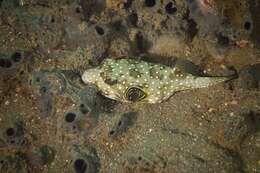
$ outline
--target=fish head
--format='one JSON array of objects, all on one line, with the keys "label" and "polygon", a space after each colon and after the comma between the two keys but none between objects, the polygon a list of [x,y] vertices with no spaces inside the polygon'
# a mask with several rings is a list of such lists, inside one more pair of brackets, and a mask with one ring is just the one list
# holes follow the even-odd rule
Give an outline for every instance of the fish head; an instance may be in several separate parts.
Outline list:
[{"label": "fish head", "polygon": [[98,68],[91,68],[93,69],[89,69],[84,72],[82,76],[82,79],[84,83],[86,83],[97,84],[95,83],[101,79],[100,73],[100,69]]},{"label": "fish head", "polygon": [[85,83],[92,84],[98,87],[102,94],[107,97],[116,100],[121,100],[123,99],[123,95],[120,90],[119,90],[112,85],[114,85],[114,81],[111,81],[109,77],[109,76],[105,75],[104,71],[103,66],[99,67],[86,70],[83,74],[82,77],[83,82]]}]

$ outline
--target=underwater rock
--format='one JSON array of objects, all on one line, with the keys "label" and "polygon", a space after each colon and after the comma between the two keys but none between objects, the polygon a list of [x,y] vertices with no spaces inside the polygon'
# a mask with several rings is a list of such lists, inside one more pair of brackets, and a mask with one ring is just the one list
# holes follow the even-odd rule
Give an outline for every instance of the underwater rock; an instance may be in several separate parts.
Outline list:
[{"label": "underwater rock", "polygon": [[200,32],[206,34],[204,33],[208,34],[209,32],[213,32],[220,29],[221,26],[222,28],[221,21],[222,20],[220,16],[218,16],[217,11],[216,12],[214,1],[209,1],[212,2],[213,2],[213,4],[208,4],[203,2],[206,2],[202,0],[185,0],[185,2],[189,8],[190,14],[189,12],[190,18],[191,18],[195,20],[198,25],[199,29]]},{"label": "underwater rock", "polygon": [[260,163],[259,165],[260,157],[260,145],[259,147],[260,134],[259,129],[255,134],[248,136],[244,141],[241,146],[241,156],[243,160],[243,164],[245,172],[259,172],[260,170]]},{"label": "underwater rock", "polygon": [[122,114],[119,120],[115,123],[114,127],[110,130],[109,135],[112,139],[114,139],[126,132],[134,123],[136,120],[137,116],[137,112],[129,112]]},{"label": "underwater rock", "polygon": [[61,16],[59,16],[59,13],[54,11],[46,6],[40,6],[38,3],[34,6],[28,6],[25,8],[19,5],[16,7],[4,7],[3,13],[8,16],[5,20],[9,25],[16,28],[17,32],[21,32],[21,34],[25,34],[34,44],[36,46],[43,48],[42,50],[51,49],[57,46],[61,41],[61,37],[63,33],[63,21]]},{"label": "underwater rock", "polygon": [[111,59],[106,59],[101,66],[96,68],[85,71],[82,76],[82,80],[86,83],[91,83],[97,85],[101,91],[103,95],[109,98],[120,101],[125,102],[135,102],[139,101],[151,103],[159,103],[167,99],[175,93],[175,92],[185,90],[191,89],[208,87],[231,79],[231,77],[203,77],[195,76],[187,72],[183,69],[177,66],[172,68],[165,65],[152,63],[130,59],[119,59],[115,60]]},{"label": "underwater rock", "polygon": [[217,116],[218,120],[214,123],[213,128],[214,126],[214,130],[211,130],[211,133],[213,133],[215,139],[221,146],[225,146],[225,148],[228,148],[232,150],[240,149],[240,145],[246,137],[254,132],[256,128],[258,122],[255,115],[252,115],[252,113],[248,113],[234,112],[231,116],[227,114],[219,115]]},{"label": "underwater rock", "polygon": [[72,148],[71,152],[72,160],[72,167],[76,173],[96,173],[99,171],[100,167],[100,161],[96,151],[95,148],[94,148],[90,146],[73,145]]},{"label": "underwater rock", "polygon": [[259,89],[260,85],[260,76],[259,78],[260,70],[260,64],[256,64],[252,65],[248,65],[242,68],[239,72],[239,77],[237,82],[236,83],[236,84],[238,88],[247,89]]},{"label": "underwater rock", "polygon": [[[109,40],[108,38],[109,34],[107,34],[108,30],[105,24],[98,23],[94,25],[94,23],[90,22],[86,22],[86,14],[93,10],[91,5],[91,7],[85,7],[87,8],[91,8],[91,10],[85,11],[84,4],[89,4],[104,3],[100,1],[100,2],[90,0],[92,1],[86,2],[82,1],[80,2],[82,11],[82,13],[75,13],[75,8],[77,9],[78,4],[74,5],[68,7],[65,12],[64,21],[64,37],[62,43],[66,48],[68,50],[75,51],[76,54],[80,48],[80,56],[74,55],[71,63],[84,67],[81,61],[85,61],[84,64],[86,64],[87,60],[91,61],[95,65],[99,59],[103,57],[109,44]],[[83,59],[81,56],[84,56]]]},{"label": "underwater rock", "polygon": [[[238,69],[245,64],[252,64],[258,61],[258,47],[250,39],[260,42],[259,28],[260,24],[259,2],[252,0],[182,0],[33,0],[0,0],[0,38],[1,42],[0,69],[0,79],[0,136],[0,162],[0,172],[34,173],[47,172],[81,173],[92,172],[126,172],[130,173],[149,172],[159,173],[184,172],[198,172],[202,173],[215,172],[257,172],[259,168],[259,156],[258,114],[253,116],[241,114],[240,109],[258,108],[257,101],[259,86],[258,66],[253,65],[247,70],[240,70],[239,79],[231,82],[232,90],[217,86],[197,92],[184,92],[176,95],[171,101],[159,105],[139,105],[138,102],[160,103],[181,89],[181,84],[186,85],[187,76],[192,76],[191,85],[187,88],[193,88],[197,79],[212,81],[190,65],[175,62],[174,58],[190,59],[211,74],[218,72],[225,76],[232,74],[227,70],[231,65]],[[98,87],[89,83],[85,84],[81,78],[85,70],[87,80],[91,75],[89,69],[94,67],[98,72]],[[15,123],[4,123],[12,117],[7,112],[11,111],[19,112],[18,118],[22,120],[23,134],[18,133]],[[106,60],[102,65],[102,60],[108,57],[131,57],[139,61]],[[24,47],[33,52],[33,61],[21,51]],[[24,81],[31,74],[30,88]],[[116,101],[137,102],[137,104],[122,104]],[[117,97],[115,101],[105,97],[111,97],[113,91]],[[94,148],[83,145],[90,142],[98,151],[98,155]],[[104,69],[109,62],[113,62],[112,68]],[[155,61],[151,64],[138,60]],[[171,89],[171,80],[177,80]],[[174,72],[172,77],[165,70]],[[232,116],[227,113],[231,108],[233,112]],[[27,145],[21,145],[24,138]],[[28,75],[27,64],[31,67]],[[6,52],[6,48],[15,50]],[[69,150],[72,143],[76,145]],[[109,87],[106,94],[105,87]],[[150,56],[144,58],[146,53]],[[139,109],[138,113],[132,111]],[[173,65],[170,67],[161,65]]]},{"label": "underwater rock", "polygon": [[151,173],[162,172],[166,171],[165,168],[167,164],[167,162],[161,158],[155,158],[151,159],[141,155],[135,154],[138,156],[131,156],[127,158],[123,165],[122,172],[126,173],[139,172],[147,172]]},{"label": "underwater rock", "polygon": [[81,8],[82,6],[84,16],[86,21],[90,21],[88,20],[90,19],[92,15],[97,15],[97,16],[104,10],[106,6],[106,2],[102,0],[91,0],[87,1],[81,0],[80,2]]}]

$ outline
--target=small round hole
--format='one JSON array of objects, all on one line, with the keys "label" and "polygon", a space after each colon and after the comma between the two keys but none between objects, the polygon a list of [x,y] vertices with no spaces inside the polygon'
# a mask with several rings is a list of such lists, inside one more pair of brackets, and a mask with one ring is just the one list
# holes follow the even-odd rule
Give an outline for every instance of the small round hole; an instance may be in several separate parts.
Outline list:
[{"label": "small round hole", "polygon": [[75,9],[76,13],[80,13],[81,12],[79,7],[78,7]]},{"label": "small round hole", "polygon": [[85,105],[84,104],[80,104],[79,108],[81,112],[81,113],[86,114],[90,111],[85,107]]},{"label": "small round hole", "polygon": [[95,27],[96,32],[100,35],[103,35],[104,33],[104,29],[98,26]]},{"label": "small round hole", "polygon": [[6,68],[10,68],[12,65],[11,61],[7,59],[0,59],[0,67]]},{"label": "small round hole", "polygon": [[129,15],[128,18],[129,22],[134,26],[137,26],[138,18],[138,17],[137,13],[133,13]]},{"label": "small round hole", "polygon": [[116,132],[113,130],[112,130],[108,133],[111,135],[112,135]]},{"label": "small round hole", "polygon": [[229,45],[229,41],[230,42],[228,37],[221,35],[223,34],[219,34],[217,35],[218,43],[218,44],[225,47]]},{"label": "small round hole", "polygon": [[169,2],[165,7],[165,9],[168,14],[172,14],[176,13],[177,9],[176,6],[175,8],[172,2]]},{"label": "small round hole", "polygon": [[11,57],[11,59],[15,62],[19,62],[21,59],[22,58],[21,53],[17,52],[15,52]]},{"label": "small round hole", "polygon": [[40,82],[41,81],[39,77],[37,77],[36,80],[36,82]]},{"label": "small round hole", "polygon": [[250,30],[251,28],[251,23],[247,21],[248,22],[245,22],[244,26],[245,30]]},{"label": "small round hole", "polygon": [[76,114],[74,113],[69,112],[71,113],[67,113],[65,117],[65,121],[69,123],[70,123],[74,121],[76,117]]},{"label": "small round hole", "polygon": [[145,0],[145,5],[148,7],[153,7],[156,3],[156,1],[154,0]]},{"label": "small round hole", "polygon": [[47,92],[47,88],[44,86],[40,88],[40,93],[46,93]]},{"label": "small round hole", "polygon": [[145,165],[148,166],[151,164],[149,162],[145,162]]},{"label": "small round hole", "polygon": [[21,140],[21,145],[25,145],[27,143],[26,139],[22,139],[24,140]]},{"label": "small round hole", "polygon": [[124,4],[124,9],[127,9],[131,7],[132,3],[133,0],[127,0]]},{"label": "small round hole", "polygon": [[74,168],[76,172],[77,173],[85,173],[85,172],[87,169],[87,165],[85,161],[86,160],[81,159],[77,159],[74,163]]},{"label": "small round hole", "polygon": [[118,126],[121,126],[122,125],[122,121],[119,121],[118,124]]},{"label": "small round hole", "polygon": [[15,130],[12,128],[8,128],[6,131],[6,135],[9,136],[9,137],[14,135],[15,134]]}]

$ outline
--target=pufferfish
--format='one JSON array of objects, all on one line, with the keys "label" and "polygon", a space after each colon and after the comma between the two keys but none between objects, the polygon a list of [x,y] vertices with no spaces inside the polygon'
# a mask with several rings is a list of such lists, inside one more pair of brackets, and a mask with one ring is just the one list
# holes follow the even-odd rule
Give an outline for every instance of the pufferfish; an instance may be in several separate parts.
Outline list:
[{"label": "pufferfish", "polygon": [[100,66],[87,70],[83,73],[82,78],[83,82],[93,84],[97,86],[103,95],[114,100],[125,102],[137,102],[156,103],[160,103],[170,97],[175,93],[179,91],[207,87],[226,81],[230,79],[230,77],[204,77],[196,76],[188,72],[180,66],[176,65],[172,67],[161,64],[153,63],[144,61],[125,58],[117,59],[110,59],[108,58],[103,61]]}]

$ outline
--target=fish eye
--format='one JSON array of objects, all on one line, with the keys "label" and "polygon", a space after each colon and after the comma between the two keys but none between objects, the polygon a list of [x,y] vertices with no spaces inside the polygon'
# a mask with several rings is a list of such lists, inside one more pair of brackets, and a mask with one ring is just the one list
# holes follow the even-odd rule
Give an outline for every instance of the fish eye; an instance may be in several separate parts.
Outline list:
[{"label": "fish eye", "polygon": [[146,98],[147,95],[141,88],[137,87],[130,87],[126,90],[125,95],[126,100],[133,102],[135,102],[143,100],[145,98]]}]

